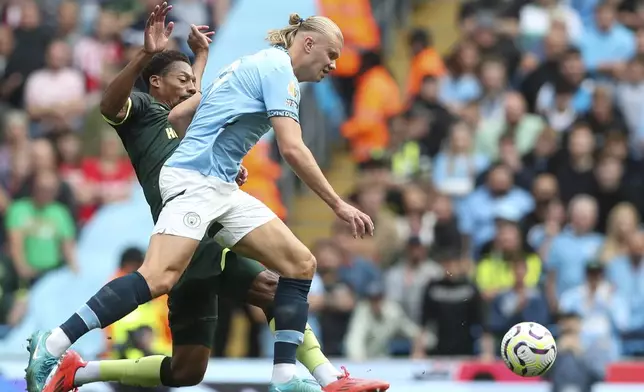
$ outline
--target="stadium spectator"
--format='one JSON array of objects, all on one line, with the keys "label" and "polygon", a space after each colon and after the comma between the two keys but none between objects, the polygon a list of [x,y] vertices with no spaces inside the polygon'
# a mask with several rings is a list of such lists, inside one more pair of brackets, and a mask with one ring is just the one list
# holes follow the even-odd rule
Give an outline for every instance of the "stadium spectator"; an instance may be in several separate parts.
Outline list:
[{"label": "stadium spectator", "polygon": [[644,314],[643,297],[641,289],[644,285],[644,266],[642,262],[644,257],[644,233],[639,231],[629,233],[627,240],[627,248],[625,254],[617,256],[608,263],[606,269],[606,278],[611,283],[616,294],[627,301],[629,320],[623,335],[624,340],[623,349],[623,354],[641,356],[644,351],[643,347],[644,335]]},{"label": "stadium spectator", "polygon": [[[14,49],[8,58],[2,82],[2,97],[12,106],[18,108],[23,107],[24,100],[23,95],[26,80],[30,74],[42,68],[45,64],[45,53],[51,39],[49,32],[42,24],[42,17],[37,3],[33,0],[25,0],[14,6],[18,12],[11,15],[17,15],[17,26],[14,30]],[[14,21],[7,21],[10,25]]]},{"label": "stadium spectator", "polygon": [[542,265],[540,258],[524,245],[518,223],[513,216],[504,216],[508,212],[500,211],[496,221],[496,237],[482,249],[483,256],[478,262],[476,268],[476,283],[482,297],[486,301],[490,301],[499,293],[510,289],[516,284],[513,266],[513,262],[520,258],[526,265],[526,270],[523,285],[530,289],[536,287],[541,277]]},{"label": "stadium spectator", "polygon": [[322,341],[326,355],[342,355],[344,351],[344,339],[356,300],[356,296],[350,286],[342,277],[339,270],[346,255],[331,241],[321,242],[314,247],[313,252],[317,261],[317,271],[323,283],[325,292],[324,303],[319,312],[319,320],[322,333]]},{"label": "stadium spectator", "polygon": [[378,262],[381,267],[386,267],[390,265],[403,246],[404,242],[399,239],[396,224],[396,219],[393,213],[385,206],[386,190],[384,186],[358,181],[359,188],[355,195],[355,204],[363,211],[368,214],[379,228],[377,233],[374,232],[372,260]]},{"label": "stadium spectator", "polygon": [[628,245],[628,240],[631,234],[637,232],[640,226],[640,217],[638,212],[633,205],[627,202],[621,202],[613,207],[608,215],[607,222],[606,237],[599,256],[599,261],[606,265],[616,258],[627,255]]},{"label": "stadium spectator", "polygon": [[545,326],[548,326],[550,322],[550,311],[545,297],[538,287],[530,287],[525,283],[528,280],[529,268],[525,258],[520,254],[516,254],[513,260],[510,260],[508,267],[511,271],[513,281],[513,285],[495,295],[491,302],[487,324],[488,330],[498,342],[512,326],[525,320],[533,321]]},{"label": "stadium spectator", "polygon": [[629,320],[629,310],[626,300],[612,290],[609,283],[604,279],[604,267],[598,261],[592,261],[585,266],[586,278],[584,284],[565,290],[561,296],[559,308],[562,313],[575,313],[581,316],[581,343],[586,352],[586,357],[595,372],[603,375],[608,364],[619,359],[621,342],[620,333],[627,331]]},{"label": "stadium spectator", "polygon": [[42,136],[69,130],[77,130],[81,127],[84,114],[87,109],[85,98],[85,83],[81,72],[71,67],[71,48],[64,41],[56,40],[48,46],[46,61],[47,67],[34,72],[27,78],[25,88],[25,106],[30,116],[32,123],[32,136]]},{"label": "stadium spectator", "polygon": [[[410,109],[405,115],[408,121],[407,126],[408,127],[407,134],[413,140],[417,140],[420,146],[422,153],[434,158],[439,151],[447,136],[448,130],[454,120],[454,115],[448,111],[447,106],[443,104],[439,97],[439,82],[437,78],[433,76],[427,76],[422,80],[422,84],[419,92],[410,105]],[[466,105],[461,111],[461,115],[465,116],[469,107]],[[473,129],[477,128],[464,117],[464,121],[468,123]]]},{"label": "stadium spectator", "polygon": [[46,272],[59,267],[65,262],[73,271],[78,271],[75,246],[75,238],[76,230],[73,218],[67,209],[55,200],[60,183],[55,173],[48,171],[43,171],[38,173],[34,179],[33,194],[29,197],[15,202],[10,205],[6,214],[6,224],[9,240],[9,249],[12,261],[20,278],[27,282],[32,283]]},{"label": "stadium spectator", "polygon": [[480,129],[476,133],[476,149],[490,159],[495,161],[499,156],[499,142],[503,135],[507,135],[511,136],[521,156],[525,155],[533,149],[540,134],[543,130],[545,125],[542,119],[538,116],[526,112],[526,106],[525,101],[519,93],[509,93],[503,96],[503,116],[495,118],[490,118],[482,124]]},{"label": "stadium spectator", "polygon": [[470,263],[466,259],[462,258],[460,253],[451,251],[439,256],[438,259],[445,271],[444,278],[429,283],[425,289],[423,299],[421,322],[424,332],[419,344],[426,348],[428,354],[439,356],[475,355],[475,328],[483,326],[484,314],[483,302],[476,287],[468,278]]},{"label": "stadium spectator", "polygon": [[420,323],[421,319],[421,312],[423,297],[423,290],[430,281],[442,278],[443,270],[436,262],[428,258],[427,251],[418,237],[412,237],[408,240],[404,255],[385,273],[384,288],[384,293],[387,300],[397,303],[409,318],[416,324]]},{"label": "stadium spectator", "polygon": [[587,25],[584,33],[580,42],[580,46],[584,62],[589,71],[596,73],[600,76],[612,76],[619,77],[623,71],[626,62],[634,56],[636,50],[634,34],[618,22],[615,6],[609,2],[603,2],[598,5],[595,10],[595,23]]},{"label": "stadium spectator", "polygon": [[489,167],[489,159],[484,155],[475,151],[473,143],[473,136],[474,130],[470,129],[466,123],[461,121],[453,124],[449,133],[448,141],[434,159],[432,174],[432,181],[437,190],[445,194],[452,196],[455,200],[459,200],[471,193],[475,189],[477,177]]},{"label": "stadium spectator", "polygon": [[434,197],[430,211],[433,222],[433,240],[430,249],[430,255],[433,257],[449,250],[464,251],[462,237],[458,229],[458,224],[457,219],[454,213],[453,203],[449,197],[438,193]]},{"label": "stadium spectator", "polygon": [[90,194],[90,200],[81,207],[79,217],[81,223],[87,222],[99,206],[127,200],[130,195],[134,173],[131,163],[125,155],[118,135],[110,130],[104,130],[101,135],[100,153],[98,157],[84,159],[82,163],[82,175]]},{"label": "stadium spectator", "polygon": [[351,318],[348,328],[346,339],[346,354],[349,359],[358,361],[377,358],[386,357],[392,354],[392,348],[396,337],[401,336],[410,342],[419,341],[421,330],[416,323],[405,312],[399,303],[386,298],[384,294],[384,288],[380,282],[375,281],[371,283],[366,292],[366,298],[358,302]]},{"label": "stadium spectator", "polygon": [[441,57],[434,46],[433,39],[431,35],[427,30],[417,29],[410,32],[408,41],[412,56],[407,85],[407,93],[408,97],[414,97],[420,90],[423,79],[428,76],[439,78],[445,74],[445,66]]},{"label": "stadium spectator", "polygon": [[597,204],[595,199],[587,195],[578,195],[569,203],[569,226],[552,240],[546,260],[546,270],[548,271],[547,292],[551,306],[556,309],[557,299],[562,293],[583,284],[585,267],[589,262],[596,258],[604,240],[602,236],[594,231],[597,219]]},{"label": "stadium spectator", "polygon": [[341,130],[343,135],[350,143],[355,160],[359,162],[367,160],[373,151],[382,151],[387,147],[389,138],[388,129],[388,121],[402,109],[402,102],[400,96],[400,91],[389,71],[383,66],[380,53],[370,52],[363,55],[361,61],[361,67],[357,75],[355,94],[353,100],[353,115],[342,126]]},{"label": "stadium spectator", "polygon": [[439,95],[440,101],[449,107],[451,111],[458,112],[463,105],[480,97],[481,93],[481,87],[480,82],[476,74],[477,68],[480,62],[478,48],[475,44],[466,41],[459,44],[452,52],[447,60],[447,73],[440,80],[440,86]]},{"label": "stadium spectator", "polygon": [[482,247],[495,236],[495,226],[494,221],[496,212],[503,209],[511,210],[517,220],[528,214],[534,207],[534,201],[528,192],[515,186],[510,168],[501,164],[493,167],[488,173],[485,184],[480,186],[465,199],[458,210],[459,228],[462,234],[467,237],[475,255],[479,253]]},{"label": "stadium spectator", "polygon": [[639,203],[639,192],[629,184],[623,181],[625,172],[624,165],[620,159],[609,156],[607,156],[599,160],[599,161],[594,171],[596,184],[596,188],[592,193],[596,197],[598,204],[598,218],[596,230],[601,233],[606,233],[608,216],[615,206],[621,202]]},{"label": "stadium spectator", "polygon": [[596,144],[590,129],[585,123],[578,123],[571,129],[567,142],[567,151],[560,151],[558,155],[549,162],[550,171],[556,176],[559,184],[561,200],[567,203],[576,195],[581,194],[587,194],[592,192],[594,183],[593,171],[596,161],[594,154]]},{"label": "stadium spectator", "polygon": [[587,77],[587,69],[583,62],[580,50],[574,47],[569,47],[561,56],[558,63],[558,71],[544,84],[540,88],[537,93],[535,107],[536,111],[542,113],[546,110],[554,108],[555,104],[555,83],[560,79],[571,86],[571,88],[574,92],[572,99],[572,108],[579,113],[583,113],[590,109],[595,82],[591,79]]}]

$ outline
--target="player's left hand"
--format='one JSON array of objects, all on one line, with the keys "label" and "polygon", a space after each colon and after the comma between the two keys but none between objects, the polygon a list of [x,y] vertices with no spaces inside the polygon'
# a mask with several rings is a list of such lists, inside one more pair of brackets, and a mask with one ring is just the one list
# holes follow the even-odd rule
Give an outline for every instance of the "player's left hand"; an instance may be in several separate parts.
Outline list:
[{"label": "player's left hand", "polygon": [[239,172],[236,178],[236,182],[238,186],[242,186],[243,185],[247,182],[248,178],[248,170],[242,165],[241,164]]},{"label": "player's left hand", "polygon": [[208,52],[209,48],[209,44],[213,42],[211,38],[214,35],[214,31],[207,31],[210,26],[202,25],[197,26],[193,24],[191,27],[191,31],[188,38],[187,42],[190,48],[194,54]]}]

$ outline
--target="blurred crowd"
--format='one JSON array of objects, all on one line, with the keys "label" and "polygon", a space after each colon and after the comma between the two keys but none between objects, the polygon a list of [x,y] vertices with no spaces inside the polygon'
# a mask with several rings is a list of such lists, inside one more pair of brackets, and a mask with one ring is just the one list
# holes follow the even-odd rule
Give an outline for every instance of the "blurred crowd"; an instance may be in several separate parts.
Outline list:
[{"label": "blurred crowd", "polygon": [[[625,356],[644,355],[644,232],[640,223],[644,208],[644,54],[644,2],[636,0],[463,0],[457,21],[460,35],[447,54],[438,52],[428,29],[408,29],[409,68],[401,87],[389,70],[381,33],[369,0],[320,0],[321,11],[339,24],[345,35],[345,47],[332,83],[349,116],[339,130],[358,168],[354,192],[347,197],[375,220],[376,236],[356,241],[343,223],[334,223],[331,237],[318,240],[313,249],[319,265],[310,296],[310,321],[329,356],[345,356],[358,360],[390,356],[475,356],[491,361],[498,353],[498,341],[515,322],[531,320],[549,327],[560,337],[560,347],[601,377],[605,364]],[[0,30],[0,115],[3,133],[0,148],[0,240],[0,325],[15,326],[24,314],[27,291],[43,274],[64,265],[76,270],[75,238],[101,206],[129,198],[134,173],[115,133],[102,122],[96,106],[103,88],[141,45],[145,16],[160,1],[10,0],[3,3]],[[141,318],[121,331],[107,332],[117,337],[111,354],[121,357],[169,349],[163,298],[140,311]],[[260,144],[247,159],[251,181],[246,188],[286,219],[287,213],[275,184],[281,170],[268,144]],[[186,51],[187,22],[221,26],[231,3],[221,0],[175,0],[176,48]],[[270,339],[257,309],[243,308],[250,325],[246,355],[270,355]],[[226,355],[227,341],[240,334],[232,317],[237,305],[222,304],[216,356]],[[117,275],[138,268],[144,255],[138,249],[126,249]],[[137,344],[150,334],[156,337],[155,346]],[[142,336],[126,332],[144,327]]]}]

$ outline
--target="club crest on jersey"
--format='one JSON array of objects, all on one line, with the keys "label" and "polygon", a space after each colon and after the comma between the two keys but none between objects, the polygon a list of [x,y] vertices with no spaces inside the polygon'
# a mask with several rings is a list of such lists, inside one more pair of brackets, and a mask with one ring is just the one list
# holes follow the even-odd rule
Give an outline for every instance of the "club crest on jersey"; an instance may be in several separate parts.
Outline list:
[{"label": "club crest on jersey", "polygon": [[185,215],[183,219],[183,223],[188,227],[191,228],[195,228],[199,226],[201,222],[201,218],[198,214],[193,212],[190,212]]},{"label": "club crest on jersey", "polygon": [[288,95],[294,99],[295,100],[299,100],[299,87],[295,81],[291,81],[288,85]]}]

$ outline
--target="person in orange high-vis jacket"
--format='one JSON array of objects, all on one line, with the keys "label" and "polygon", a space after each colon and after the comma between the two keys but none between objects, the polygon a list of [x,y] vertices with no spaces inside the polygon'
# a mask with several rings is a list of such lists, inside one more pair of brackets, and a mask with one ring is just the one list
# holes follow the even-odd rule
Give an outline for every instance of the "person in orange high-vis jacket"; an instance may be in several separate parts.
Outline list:
[{"label": "person in orange high-vis jacket", "polygon": [[410,72],[408,77],[407,94],[408,98],[411,98],[418,94],[423,80],[426,76],[441,77],[447,72],[442,58],[438,52],[433,46],[432,38],[427,31],[420,29],[416,29],[409,35],[409,42],[412,53],[412,58]]},{"label": "person in orange high-vis jacket", "polygon": [[360,51],[375,50],[380,49],[380,31],[373,15],[370,0],[319,0],[319,5],[321,13],[334,21],[342,31],[344,38],[344,44],[342,56],[338,59],[334,73],[334,77],[353,77],[358,73],[361,64]]},{"label": "person in orange high-vis jacket", "polygon": [[341,133],[349,141],[354,159],[358,162],[362,162],[368,159],[372,152],[386,149],[389,140],[388,125],[389,119],[400,112],[403,107],[399,87],[389,72],[382,64],[379,54],[371,52],[365,54],[362,59],[362,71],[357,80],[356,93],[354,97],[353,114],[341,127]]},{"label": "person in orange high-vis jacket", "polygon": [[287,210],[282,201],[281,194],[278,186],[278,182],[281,176],[281,168],[279,164],[272,160],[270,155],[271,147],[271,142],[261,140],[251,149],[242,162],[249,174],[247,182],[243,186],[244,191],[260,200],[273,211],[280,219],[285,220],[287,217]]}]

